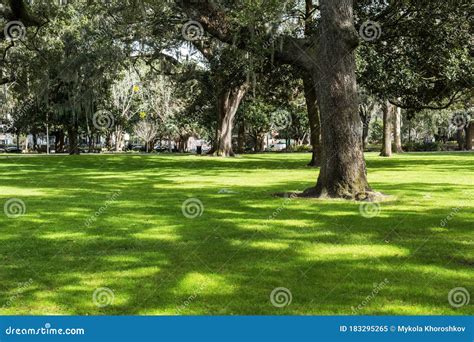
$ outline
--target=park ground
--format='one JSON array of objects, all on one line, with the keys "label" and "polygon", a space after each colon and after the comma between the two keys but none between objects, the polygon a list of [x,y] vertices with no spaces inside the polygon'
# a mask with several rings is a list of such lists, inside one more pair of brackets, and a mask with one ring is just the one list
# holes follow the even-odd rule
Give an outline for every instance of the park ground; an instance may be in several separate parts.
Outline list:
[{"label": "park ground", "polygon": [[[21,217],[9,217],[0,211],[0,314],[158,315],[193,314],[227,315],[232,314],[304,315],[315,314],[419,315],[474,314],[473,303],[457,308],[449,304],[447,293],[460,286],[474,293],[474,153],[442,153],[404,154],[385,160],[374,153],[367,155],[370,182],[374,189],[390,195],[387,201],[376,204],[272,196],[278,192],[301,191],[315,184],[318,170],[306,167],[310,154],[283,154],[249,155],[233,159],[169,155],[0,156],[0,200],[2,207],[12,198],[23,201],[25,212]],[[271,292],[284,287],[292,297],[281,307],[272,304]],[[110,297],[105,306],[92,295],[104,287]],[[197,207],[191,207],[183,214],[183,203],[194,203]]]}]

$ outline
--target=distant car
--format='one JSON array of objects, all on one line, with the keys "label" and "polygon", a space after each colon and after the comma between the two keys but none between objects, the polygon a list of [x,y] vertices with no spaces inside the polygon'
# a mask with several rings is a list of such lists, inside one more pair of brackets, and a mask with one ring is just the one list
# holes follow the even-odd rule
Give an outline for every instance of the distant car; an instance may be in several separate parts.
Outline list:
[{"label": "distant car", "polygon": [[131,150],[134,151],[141,152],[145,152],[146,150],[145,146],[141,145],[132,145]]},{"label": "distant car", "polygon": [[16,147],[8,147],[6,148],[5,149],[6,153],[22,153],[22,149],[20,149]]},{"label": "distant car", "polygon": [[284,143],[276,143],[278,144],[274,144],[270,145],[270,146],[269,150],[272,151],[282,151],[286,149],[286,144]]},{"label": "distant car", "polygon": [[6,153],[6,152],[5,148],[0,148],[0,153]]}]

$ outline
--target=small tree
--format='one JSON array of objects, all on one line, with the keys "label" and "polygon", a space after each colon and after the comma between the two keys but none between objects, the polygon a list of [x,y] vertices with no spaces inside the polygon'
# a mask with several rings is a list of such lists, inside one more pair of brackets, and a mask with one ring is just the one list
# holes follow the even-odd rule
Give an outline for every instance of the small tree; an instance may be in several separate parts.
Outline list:
[{"label": "small tree", "polygon": [[153,143],[158,135],[159,130],[158,125],[153,121],[148,119],[144,119],[135,124],[134,129],[134,133],[141,139],[145,142],[146,148],[147,153],[154,148]]}]

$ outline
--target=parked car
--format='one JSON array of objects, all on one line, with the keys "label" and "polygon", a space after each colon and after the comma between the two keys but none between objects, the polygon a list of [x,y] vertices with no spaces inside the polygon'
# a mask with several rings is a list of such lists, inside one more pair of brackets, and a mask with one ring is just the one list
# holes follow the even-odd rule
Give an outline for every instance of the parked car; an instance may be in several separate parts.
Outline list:
[{"label": "parked car", "polygon": [[131,148],[132,151],[140,152],[144,152],[146,151],[146,147],[142,145],[132,145]]},{"label": "parked car", "polygon": [[15,147],[9,147],[5,148],[6,153],[22,153],[22,149]]}]

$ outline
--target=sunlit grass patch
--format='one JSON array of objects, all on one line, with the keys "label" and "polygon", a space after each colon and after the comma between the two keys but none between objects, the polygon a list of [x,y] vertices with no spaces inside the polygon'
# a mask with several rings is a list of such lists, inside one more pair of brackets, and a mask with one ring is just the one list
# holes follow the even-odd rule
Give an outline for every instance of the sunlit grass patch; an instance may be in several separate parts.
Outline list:
[{"label": "sunlit grass patch", "polygon": [[[356,307],[373,292],[374,285],[387,279],[388,283],[361,310],[359,314],[473,314],[472,303],[456,309],[448,303],[448,293],[452,288],[462,287],[474,294],[474,249],[472,223],[474,219],[474,154],[401,154],[387,160],[372,153],[367,155],[370,181],[374,189],[392,196],[391,200],[379,203],[372,217],[362,215],[360,202],[276,197],[275,193],[299,191],[314,185],[319,170],[306,167],[310,154],[274,154],[242,156],[234,159],[166,155],[36,156],[0,157],[0,169],[5,172],[0,181],[0,210],[13,197],[25,203],[25,212],[15,218],[0,212],[0,313],[5,314],[320,314],[353,314],[352,307]],[[287,288],[292,294],[292,303],[282,308],[273,307],[269,297],[272,291],[279,287]],[[113,292],[113,299],[107,306],[98,306],[93,300],[94,293],[103,287]],[[184,215],[183,204],[191,199],[202,206],[195,215]]]}]

